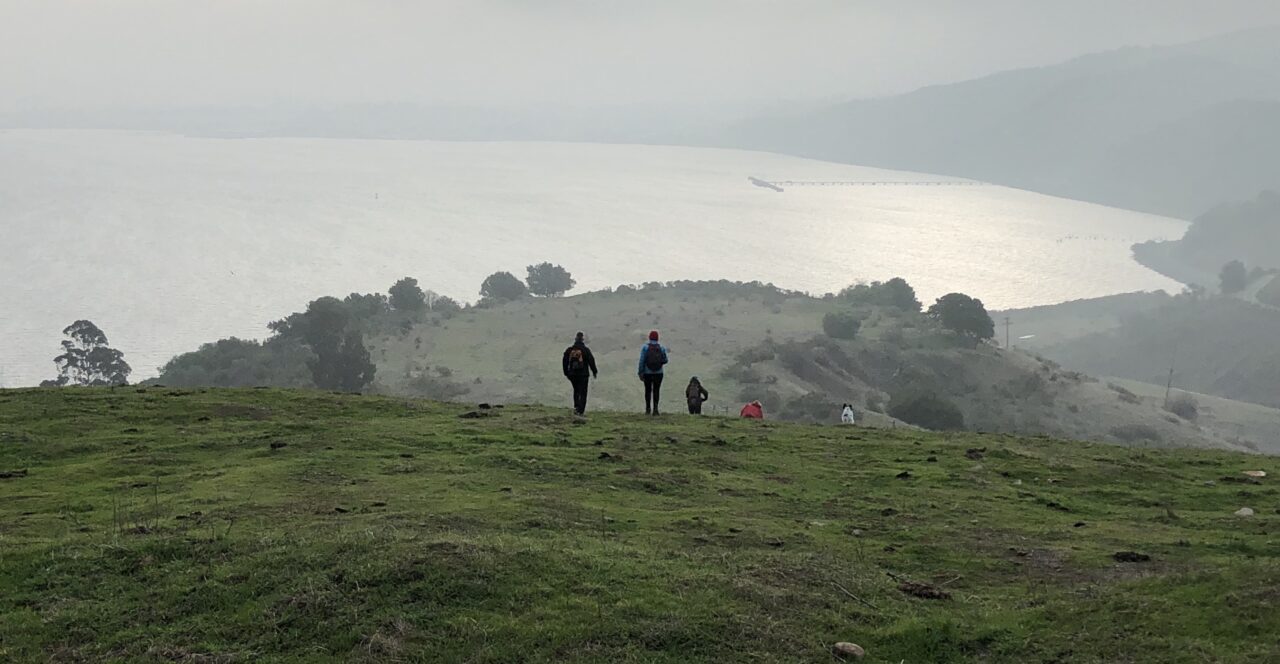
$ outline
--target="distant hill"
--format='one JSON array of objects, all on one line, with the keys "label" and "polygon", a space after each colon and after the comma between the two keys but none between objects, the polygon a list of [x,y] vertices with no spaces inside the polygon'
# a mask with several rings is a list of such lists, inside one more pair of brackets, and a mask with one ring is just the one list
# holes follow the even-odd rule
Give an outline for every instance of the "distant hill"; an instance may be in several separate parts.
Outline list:
[{"label": "distant hill", "polygon": [[[560,374],[559,357],[577,329],[586,330],[602,374],[592,385],[591,410],[642,411],[642,390],[636,376],[639,349],[649,329],[658,329],[673,358],[664,390],[667,412],[683,411],[683,390],[691,375],[699,376],[712,395],[706,411],[734,415],[745,401],[761,399],[770,418],[836,423],[842,402],[853,404],[865,426],[903,426],[891,415],[895,401],[919,394],[935,395],[960,411],[966,429],[1156,446],[1183,446],[1252,449],[1249,443],[1230,439],[1225,432],[1179,419],[1154,402],[1137,399],[1104,383],[1036,357],[958,338],[941,330],[924,315],[883,306],[858,306],[757,285],[720,282],[684,282],[561,298],[527,299],[490,307],[468,309],[448,316],[371,322],[365,337],[378,370],[376,390],[392,394],[477,402],[561,404],[568,408],[569,386]],[[211,349],[175,360],[157,381],[170,386],[251,385],[255,382],[226,383],[210,372],[188,370],[215,351]],[[852,310],[864,321],[856,339],[839,341],[822,334],[824,314]],[[293,386],[296,372],[281,372],[279,382],[256,373],[252,380]]]},{"label": "distant hill", "polygon": [[1280,183],[1280,79],[1280,28],[1265,28],[1177,46],[1125,49],[1081,57],[1056,66],[1012,71],[950,85],[934,86],[891,98],[859,100],[796,116],[763,118],[737,125],[715,139],[720,143],[851,163],[969,177],[1046,193],[1190,219],[1224,200],[1241,200]]},{"label": "distant hill", "polygon": [[[1149,267],[1187,283],[1196,283],[1215,289],[1221,269],[1229,261],[1240,260],[1249,268],[1264,270],[1280,269],[1280,194],[1268,190],[1252,201],[1219,206],[1196,218],[1182,239],[1176,241],[1143,243],[1135,247],[1135,257]],[[1271,159],[1280,161],[1280,152],[1274,152]]]},{"label": "distant hill", "polygon": [[[1171,364],[1174,370],[1174,386],[1185,389],[1280,409],[1280,344],[1276,343],[1280,322],[1280,310],[1232,297],[1168,296],[1161,293],[1086,301],[1000,313],[1011,317],[1020,333],[1036,336],[1020,343],[1072,369],[1103,376],[1112,376],[1165,385]],[[1123,300],[1128,310],[1115,310],[1114,305]]]}]

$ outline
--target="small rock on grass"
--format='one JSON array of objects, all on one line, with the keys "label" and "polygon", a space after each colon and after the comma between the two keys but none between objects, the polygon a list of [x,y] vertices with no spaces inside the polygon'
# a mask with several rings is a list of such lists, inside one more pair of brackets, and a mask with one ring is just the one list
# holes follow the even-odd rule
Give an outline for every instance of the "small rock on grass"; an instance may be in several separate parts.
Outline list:
[{"label": "small rock on grass", "polygon": [[849,642],[839,642],[833,645],[832,651],[835,655],[842,658],[862,659],[865,655],[865,650],[859,645]]},{"label": "small rock on grass", "polygon": [[1255,513],[1253,509],[1248,507],[1244,507],[1234,513],[1234,515],[1242,517],[1249,517],[1254,516]]}]

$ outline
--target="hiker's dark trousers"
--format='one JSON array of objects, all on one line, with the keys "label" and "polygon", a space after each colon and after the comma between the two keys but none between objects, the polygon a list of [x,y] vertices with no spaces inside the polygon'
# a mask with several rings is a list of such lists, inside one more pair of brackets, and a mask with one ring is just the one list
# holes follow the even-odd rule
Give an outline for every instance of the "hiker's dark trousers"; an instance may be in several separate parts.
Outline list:
[{"label": "hiker's dark trousers", "polygon": [[663,374],[644,374],[642,378],[645,388],[646,414],[657,414],[659,410],[660,392],[663,379]]},{"label": "hiker's dark trousers", "polygon": [[573,389],[574,412],[580,415],[585,413],[588,395],[589,376],[569,376]]},{"label": "hiker's dark trousers", "polygon": [[688,399],[688,413],[694,415],[701,415],[703,402],[702,399]]}]

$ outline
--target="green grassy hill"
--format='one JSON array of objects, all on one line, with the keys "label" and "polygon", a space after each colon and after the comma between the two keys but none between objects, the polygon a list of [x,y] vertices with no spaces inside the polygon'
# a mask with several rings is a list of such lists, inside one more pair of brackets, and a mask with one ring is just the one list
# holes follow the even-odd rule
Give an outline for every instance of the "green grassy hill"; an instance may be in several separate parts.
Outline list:
[{"label": "green grassy hill", "polygon": [[[0,660],[25,661],[830,662],[833,643],[847,640],[867,648],[866,662],[1259,662],[1280,659],[1277,471],[1272,459],[1224,452],[1143,450],[1002,436],[946,435],[677,416],[656,419],[608,413],[576,421],[558,409],[511,407],[488,411],[395,398],[271,390],[152,389],[0,391]],[[1271,474],[1259,481],[1240,474],[1255,468]]]},{"label": "green grassy hill", "polygon": [[[939,394],[959,407],[968,429],[1153,446],[1185,446],[1245,449],[1227,432],[1181,420],[1148,403],[1126,401],[1104,383],[1021,352],[1008,352],[989,344],[975,344],[940,331],[927,317],[886,307],[854,306],[844,302],[768,291],[719,292],[699,285],[618,293],[590,293],[568,298],[519,300],[490,308],[470,309],[449,320],[431,320],[370,338],[381,390],[394,394],[508,403],[570,404],[570,388],[560,373],[560,357],[576,330],[586,330],[602,375],[592,386],[591,408],[643,411],[643,389],[636,375],[640,349],[650,329],[660,329],[671,358],[664,389],[668,412],[683,411],[683,390],[690,376],[698,375],[711,393],[708,411],[735,414],[744,402],[761,398],[770,415],[821,422],[838,422],[841,403],[853,403],[865,424],[884,428],[900,425],[888,413],[895,395],[921,390]],[[864,322],[856,340],[833,340],[822,334],[822,317],[828,312],[855,310]],[[442,380],[455,389],[441,392]]]},{"label": "green grassy hill", "polygon": [[[560,357],[577,330],[584,330],[600,365],[600,380],[592,382],[590,409],[643,411],[643,388],[636,375],[640,351],[650,329],[660,330],[671,357],[664,388],[666,412],[684,411],[683,392],[690,376],[698,375],[711,395],[707,413],[736,414],[744,402],[761,399],[770,418],[823,423],[838,422],[841,403],[852,403],[863,425],[890,428],[904,424],[892,417],[896,400],[932,394],[958,409],[966,430],[1054,437],[1156,447],[1178,446],[1244,450],[1267,448],[1269,441],[1239,440],[1238,431],[1185,420],[1094,379],[1022,351],[1011,351],[946,332],[931,318],[918,312],[841,298],[816,298],[760,285],[719,282],[681,282],[558,298],[523,299],[442,314],[384,311],[362,319],[366,344],[378,369],[372,392],[442,400],[570,406],[570,386],[561,374]],[[156,382],[174,387],[270,385],[292,387],[306,384],[306,348],[278,345],[269,350],[253,346],[247,356],[226,355],[212,347],[177,359]],[[862,321],[855,339],[832,339],[822,332],[825,314],[848,311]],[[200,362],[222,368],[216,373],[201,368]],[[224,381],[232,373],[239,382]]]}]

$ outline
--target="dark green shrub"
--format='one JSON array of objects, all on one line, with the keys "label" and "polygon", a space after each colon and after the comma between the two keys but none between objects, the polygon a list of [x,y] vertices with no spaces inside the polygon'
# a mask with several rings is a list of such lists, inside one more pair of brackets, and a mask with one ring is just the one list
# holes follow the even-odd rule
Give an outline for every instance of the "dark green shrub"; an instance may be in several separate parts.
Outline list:
[{"label": "dark green shrub", "polygon": [[862,325],[862,319],[853,313],[845,312],[833,312],[825,315],[822,324],[824,333],[829,337],[836,339],[852,340],[856,338]]},{"label": "dark green shrub", "polygon": [[1149,425],[1135,423],[1116,426],[1111,429],[1111,434],[1117,439],[1125,443],[1148,442],[1159,443],[1162,439],[1160,433],[1153,427]]},{"label": "dark green shrub", "polygon": [[932,394],[906,394],[894,396],[891,400],[888,412],[890,416],[905,422],[928,429],[940,431],[964,430],[964,414],[952,403]]},{"label": "dark green shrub", "polygon": [[1185,420],[1193,422],[1198,419],[1199,409],[1198,400],[1192,395],[1183,393],[1172,397],[1165,408],[1168,412],[1172,413]]}]

